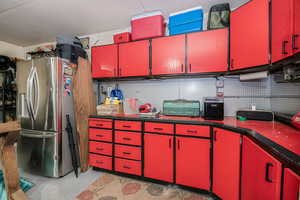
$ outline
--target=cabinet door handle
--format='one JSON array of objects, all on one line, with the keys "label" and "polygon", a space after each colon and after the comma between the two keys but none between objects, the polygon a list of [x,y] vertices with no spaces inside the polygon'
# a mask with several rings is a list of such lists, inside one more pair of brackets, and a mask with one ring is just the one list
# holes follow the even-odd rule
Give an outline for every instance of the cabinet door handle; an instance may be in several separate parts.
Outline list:
[{"label": "cabinet door handle", "polygon": [[132,139],[130,138],[124,137],[123,140],[131,141],[130,140]]},{"label": "cabinet door handle", "polygon": [[129,125],[123,125],[124,128],[131,128],[131,126]]},{"label": "cabinet door handle", "polygon": [[124,155],[130,155],[132,153],[127,152],[123,152]]},{"label": "cabinet door handle", "polygon": [[98,161],[97,159],[96,163],[99,164],[103,164],[105,162],[101,161]]},{"label": "cabinet door handle", "polygon": [[157,130],[162,131],[164,129],[162,128],[154,128],[154,130]]},{"label": "cabinet door handle", "polygon": [[96,126],[98,126],[102,127],[104,125],[102,124],[96,124]]},{"label": "cabinet door handle", "polygon": [[114,68],[114,76],[116,76],[116,68]]},{"label": "cabinet door handle", "polygon": [[177,149],[180,150],[180,140],[178,138],[177,143]]},{"label": "cabinet door handle", "polygon": [[189,64],[189,72],[192,72],[192,64]]},{"label": "cabinet door handle", "polygon": [[286,51],[286,46],[288,43],[287,39],[286,41],[285,39],[282,43],[282,54],[285,55],[289,53]]},{"label": "cabinet door handle", "polygon": [[217,131],[215,129],[214,134],[214,141],[217,141]]},{"label": "cabinet door handle", "polygon": [[269,176],[270,170],[270,168],[274,166],[272,163],[267,163],[266,165],[266,169],[265,180],[270,183],[274,182],[273,181]]},{"label": "cabinet door handle", "polygon": [[123,75],[122,74],[122,71],[120,67],[119,69],[119,76]]},{"label": "cabinet door handle", "polygon": [[296,41],[299,36],[298,34],[294,34],[292,37],[292,49],[294,50],[298,50],[299,49],[296,45]]},{"label": "cabinet door handle", "polygon": [[170,137],[169,142],[169,146],[170,150],[172,147],[172,140],[171,142],[172,139]]},{"label": "cabinet door handle", "polygon": [[96,150],[101,151],[105,150],[102,148],[96,148]]},{"label": "cabinet door handle", "polygon": [[127,166],[123,166],[123,168],[127,169],[131,169],[131,167]]},{"label": "cabinet door handle", "polygon": [[234,69],[234,59],[231,59],[230,64],[230,68],[233,69]]},{"label": "cabinet door handle", "polygon": [[98,135],[98,134],[95,136],[100,137],[105,137],[102,135]]},{"label": "cabinet door handle", "polygon": [[185,65],[181,64],[181,72],[184,72],[184,66]]}]

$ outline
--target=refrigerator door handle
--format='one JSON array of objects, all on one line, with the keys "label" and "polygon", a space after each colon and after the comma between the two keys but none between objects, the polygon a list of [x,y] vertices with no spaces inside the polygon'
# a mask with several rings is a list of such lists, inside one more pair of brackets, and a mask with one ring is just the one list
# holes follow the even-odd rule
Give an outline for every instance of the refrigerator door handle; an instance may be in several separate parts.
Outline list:
[{"label": "refrigerator door handle", "polygon": [[32,89],[33,85],[32,87],[33,73],[33,67],[32,67],[27,80],[27,92],[25,100],[27,106],[28,112],[29,110],[29,115],[32,120],[34,120],[33,110],[32,99]]},{"label": "refrigerator door handle", "polygon": [[32,83],[33,83],[34,94],[33,107],[33,111],[34,119],[38,118],[37,117],[37,115],[39,104],[39,88],[38,75],[36,69],[37,68],[34,68],[33,75]]},{"label": "refrigerator door handle", "polygon": [[43,134],[39,135],[35,134],[23,133],[19,134],[24,137],[34,138],[38,138],[42,139],[55,137],[57,135],[53,134]]}]

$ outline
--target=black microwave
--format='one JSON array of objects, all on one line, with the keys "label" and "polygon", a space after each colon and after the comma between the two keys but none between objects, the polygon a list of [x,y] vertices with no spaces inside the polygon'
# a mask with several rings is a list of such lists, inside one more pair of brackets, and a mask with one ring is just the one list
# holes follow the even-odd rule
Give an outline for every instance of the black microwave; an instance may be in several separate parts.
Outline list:
[{"label": "black microwave", "polygon": [[203,116],[205,120],[220,120],[220,121],[224,120],[224,100],[220,98],[205,98],[204,101],[204,116]]}]

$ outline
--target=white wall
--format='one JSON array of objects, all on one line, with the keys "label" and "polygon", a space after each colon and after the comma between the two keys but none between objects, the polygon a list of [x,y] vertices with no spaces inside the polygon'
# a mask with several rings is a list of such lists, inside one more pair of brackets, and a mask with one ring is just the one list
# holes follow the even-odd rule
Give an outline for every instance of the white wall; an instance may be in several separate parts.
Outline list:
[{"label": "white wall", "polygon": [[12,44],[6,42],[0,41],[0,55],[3,55],[11,57],[15,57],[21,59],[25,59],[25,54],[24,49],[23,47]]}]

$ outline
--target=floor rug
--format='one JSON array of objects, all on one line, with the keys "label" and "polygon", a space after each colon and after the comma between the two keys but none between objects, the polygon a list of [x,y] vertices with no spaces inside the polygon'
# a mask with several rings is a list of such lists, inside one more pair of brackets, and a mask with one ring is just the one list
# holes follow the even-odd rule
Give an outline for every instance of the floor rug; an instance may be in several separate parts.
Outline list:
[{"label": "floor rug", "polygon": [[211,200],[211,198],[207,196],[201,195],[184,190],[180,189],[175,186],[167,186],[146,182],[136,180],[113,175],[104,173],[103,176],[90,185],[86,190],[79,194],[76,198],[76,200]]},{"label": "floor rug", "polygon": [[[3,174],[2,170],[0,170],[0,199],[3,200],[7,200],[7,195],[5,189]],[[20,185],[23,191],[26,192],[34,186],[34,184],[30,182],[23,178],[21,178],[20,181]]]}]

